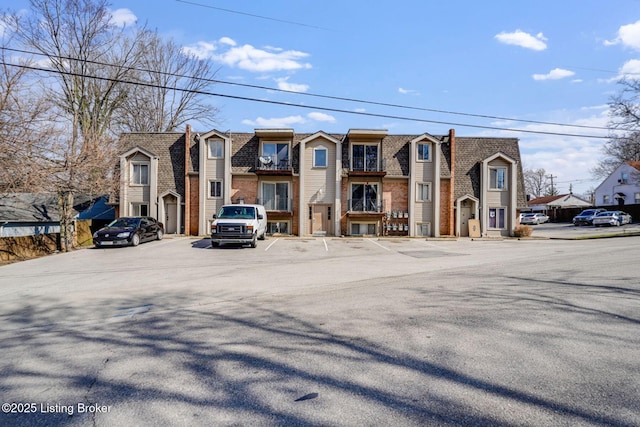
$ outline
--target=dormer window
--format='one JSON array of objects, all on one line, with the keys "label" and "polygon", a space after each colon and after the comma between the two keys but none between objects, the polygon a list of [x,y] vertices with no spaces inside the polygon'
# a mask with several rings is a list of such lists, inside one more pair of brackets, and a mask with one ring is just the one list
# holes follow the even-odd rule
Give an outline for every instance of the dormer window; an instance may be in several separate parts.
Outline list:
[{"label": "dormer window", "polygon": [[430,147],[431,145],[427,143],[418,143],[417,146],[417,160],[420,161],[426,162],[427,161],[431,161],[430,152]]},{"label": "dormer window", "polygon": [[489,188],[493,190],[502,190],[506,189],[506,172],[507,172],[506,168],[489,168]]},{"label": "dormer window", "polygon": [[218,139],[209,139],[207,141],[209,150],[208,152],[209,158],[213,159],[218,158],[224,158],[224,144],[222,140]]}]

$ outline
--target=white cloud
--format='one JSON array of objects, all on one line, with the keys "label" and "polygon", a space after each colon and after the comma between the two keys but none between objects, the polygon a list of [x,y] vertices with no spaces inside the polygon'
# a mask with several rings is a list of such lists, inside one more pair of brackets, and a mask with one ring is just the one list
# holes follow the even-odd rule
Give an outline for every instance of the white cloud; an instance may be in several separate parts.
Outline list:
[{"label": "white cloud", "polygon": [[417,91],[409,89],[405,89],[401,87],[397,89],[400,94],[417,94]]},{"label": "white cloud", "polygon": [[279,89],[288,91],[297,92],[303,93],[308,91],[309,87],[308,85],[302,84],[289,83],[288,81],[289,77],[282,78],[274,79],[278,84]]},{"label": "white cloud", "polygon": [[557,80],[573,76],[575,75],[575,72],[568,70],[556,68],[545,74],[535,74],[532,76],[534,80]]},{"label": "white cloud", "polygon": [[193,45],[184,47],[182,51],[195,55],[201,59],[210,59],[230,67],[252,72],[258,72],[289,71],[312,68],[311,64],[303,60],[311,55],[307,53],[293,50],[284,50],[280,48],[268,47],[261,49],[248,44],[240,46],[232,38],[224,37],[216,41],[212,42],[201,41]]},{"label": "white cloud", "polygon": [[546,50],[547,46],[545,42],[547,40],[541,32],[534,36],[521,30],[517,30],[510,33],[502,32],[496,35],[495,39],[504,44],[513,45],[538,51]]},{"label": "white cloud", "polygon": [[256,127],[265,127],[280,128],[291,127],[294,125],[302,125],[308,123],[309,121],[318,122],[333,123],[337,120],[333,116],[319,112],[311,112],[305,117],[299,115],[276,118],[268,118],[259,117],[254,120],[245,119],[241,122],[245,125]]},{"label": "white cloud", "polygon": [[624,25],[619,28],[617,37],[611,41],[606,41],[603,43],[607,46],[621,44],[626,47],[629,47],[636,50],[640,50],[640,20],[632,24]]},{"label": "white cloud", "polygon": [[182,47],[182,52],[187,55],[192,55],[199,59],[207,59],[211,57],[213,53],[216,49],[216,44],[212,43],[200,41],[194,45]]},{"label": "white cloud", "polygon": [[298,115],[296,116],[291,116],[279,118],[268,118],[270,119],[259,117],[254,120],[243,120],[242,123],[249,126],[266,127],[278,128],[291,127],[292,125],[305,123],[305,120],[302,116]]},{"label": "white cloud", "polygon": [[322,122],[327,122],[332,123],[336,122],[336,118],[332,116],[324,113],[316,112],[312,112],[307,115],[308,118],[315,121]]},{"label": "white cloud", "polygon": [[621,68],[620,71],[619,76],[615,78],[616,81],[622,78],[640,79],[640,60],[636,59],[627,61]]},{"label": "white cloud", "polygon": [[111,23],[117,26],[124,26],[124,27],[132,25],[137,22],[137,18],[134,13],[130,10],[125,8],[121,8],[111,12]]}]

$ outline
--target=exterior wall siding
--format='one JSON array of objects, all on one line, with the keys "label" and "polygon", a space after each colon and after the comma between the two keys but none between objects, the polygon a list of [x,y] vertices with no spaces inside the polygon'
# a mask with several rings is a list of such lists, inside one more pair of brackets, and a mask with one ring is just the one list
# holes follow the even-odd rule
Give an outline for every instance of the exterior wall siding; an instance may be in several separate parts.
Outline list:
[{"label": "exterior wall siding", "polygon": [[[319,137],[318,139],[308,143],[305,146],[304,166],[305,170],[305,190],[304,199],[309,203],[320,203],[333,205],[335,199],[336,155],[336,145]],[[327,167],[323,168],[313,168],[314,149],[322,147],[327,149]]]}]

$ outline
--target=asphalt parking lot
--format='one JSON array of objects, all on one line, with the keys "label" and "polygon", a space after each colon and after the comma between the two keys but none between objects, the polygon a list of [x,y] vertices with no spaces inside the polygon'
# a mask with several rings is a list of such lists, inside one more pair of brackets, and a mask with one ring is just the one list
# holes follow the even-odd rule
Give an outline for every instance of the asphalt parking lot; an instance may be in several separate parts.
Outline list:
[{"label": "asphalt parking lot", "polygon": [[640,426],[639,287],[637,264],[640,254],[640,237],[578,240],[548,238],[542,234],[574,232],[549,223],[533,228],[539,239],[443,239],[269,238],[254,248],[233,246],[211,249],[208,239],[170,238],[129,248],[87,249],[0,267],[0,346],[0,399],[8,410],[0,414],[0,425],[30,426],[211,425],[353,425]]}]

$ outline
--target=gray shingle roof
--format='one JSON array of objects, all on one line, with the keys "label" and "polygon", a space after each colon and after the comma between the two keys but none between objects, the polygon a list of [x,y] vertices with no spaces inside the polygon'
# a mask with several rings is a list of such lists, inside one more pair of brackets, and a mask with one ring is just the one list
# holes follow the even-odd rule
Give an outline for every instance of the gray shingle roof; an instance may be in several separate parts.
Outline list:
[{"label": "gray shingle roof", "polygon": [[517,161],[518,177],[518,183],[517,204],[519,208],[526,207],[526,202],[522,169],[522,165],[520,157],[518,138],[492,138],[460,137],[456,136],[455,141],[455,158],[454,199],[469,194],[478,197],[480,196],[480,165],[483,160],[497,153],[502,153],[514,160]]},{"label": "gray shingle roof", "polygon": [[[185,133],[171,132],[165,133],[132,133],[122,134],[120,140],[123,153],[134,147],[144,148],[158,156],[158,193],[162,193],[171,189],[184,197],[185,155]],[[194,167],[194,151],[196,151],[195,156],[195,160],[197,163],[197,145],[193,144],[191,151],[191,167]]]}]

